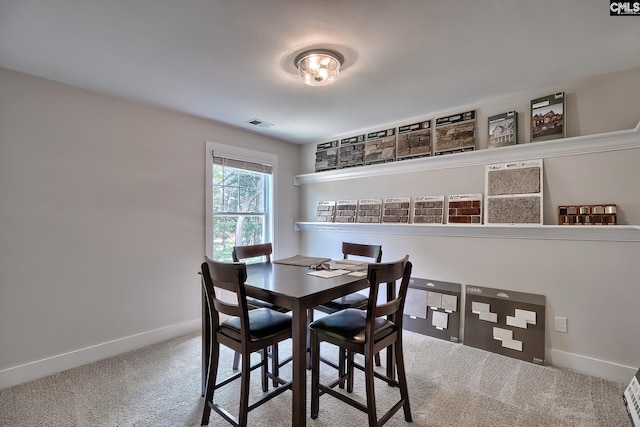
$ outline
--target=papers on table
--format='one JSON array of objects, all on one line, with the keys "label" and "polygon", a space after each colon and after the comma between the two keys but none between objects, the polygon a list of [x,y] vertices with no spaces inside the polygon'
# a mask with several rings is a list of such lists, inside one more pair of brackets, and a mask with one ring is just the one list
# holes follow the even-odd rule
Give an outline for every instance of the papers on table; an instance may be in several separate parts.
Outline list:
[{"label": "papers on table", "polygon": [[346,270],[313,270],[306,273],[313,276],[315,276],[325,278],[329,278],[338,276],[350,273],[350,271]]},{"label": "papers on table", "polygon": [[349,276],[360,277],[366,277],[367,275],[367,271],[356,271],[348,273]]},{"label": "papers on table", "polygon": [[[366,271],[368,264],[366,261],[351,260],[339,260],[333,261],[329,258],[315,257],[300,255],[296,255],[291,257],[274,260],[273,263],[307,267],[315,269],[307,273],[310,275],[326,278],[334,277],[346,274],[350,274],[355,277],[366,277],[367,273]],[[316,271],[315,268],[321,268]]]},{"label": "papers on table", "polygon": [[360,266],[364,266],[368,265],[368,262],[364,261],[352,260],[346,259],[342,259],[344,260],[336,260],[335,263],[338,264],[343,264]]},{"label": "papers on table", "polygon": [[308,267],[330,261],[330,258],[312,257],[300,255],[296,255],[291,257],[275,260],[272,262],[274,263],[299,266]]},{"label": "papers on table", "polygon": [[344,269],[352,271],[359,271],[366,270],[368,266],[368,262],[363,261],[351,260],[339,260],[333,261],[329,263],[329,269]]}]

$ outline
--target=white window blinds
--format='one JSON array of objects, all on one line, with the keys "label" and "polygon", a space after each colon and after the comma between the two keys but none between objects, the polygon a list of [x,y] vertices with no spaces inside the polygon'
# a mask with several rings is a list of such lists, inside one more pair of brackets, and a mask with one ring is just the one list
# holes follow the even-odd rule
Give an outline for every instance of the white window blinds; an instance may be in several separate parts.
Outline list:
[{"label": "white window blinds", "polygon": [[270,165],[249,161],[241,160],[218,156],[214,152],[213,157],[213,164],[256,172],[268,174],[272,174],[273,167]]}]

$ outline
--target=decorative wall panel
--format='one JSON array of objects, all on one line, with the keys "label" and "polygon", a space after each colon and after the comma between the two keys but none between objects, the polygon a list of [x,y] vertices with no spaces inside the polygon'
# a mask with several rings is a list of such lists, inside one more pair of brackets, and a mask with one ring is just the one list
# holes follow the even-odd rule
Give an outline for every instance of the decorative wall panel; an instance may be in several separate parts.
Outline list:
[{"label": "decorative wall panel", "polygon": [[414,198],[412,222],[418,224],[422,223],[427,224],[442,224],[444,216],[444,196],[418,196]]},{"label": "decorative wall panel", "polygon": [[382,205],[382,199],[363,199],[358,201],[357,218],[357,223],[381,223]]},{"label": "decorative wall panel", "polygon": [[434,150],[435,155],[449,154],[474,150],[476,143],[476,112],[474,110],[466,112],[436,119],[436,136]]},{"label": "decorative wall panel", "polygon": [[485,224],[543,224],[543,160],[531,160],[526,161],[487,165],[485,169],[486,176],[485,183],[486,195]]},{"label": "decorative wall panel", "polygon": [[358,205],[358,200],[340,200],[336,202],[335,223],[351,223],[355,222]]},{"label": "decorative wall panel", "polygon": [[453,224],[482,224],[482,193],[473,193],[475,194],[451,195],[448,198],[448,218],[447,222]]},{"label": "decorative wall panel", "polygon": [[413,158],[426,157],[431,156],[432,146],[432,141],[431,120],[429,120],[398,127],[398,133],[396,149],[396,154],[397,160],[401,160]]},{"label": "decorative wall panel", "polygon": [[384,198],[384,206],[382,222],[395,223],[409,223],[410,215],[411,197],[404,197],[400,198]]},{"label": "decorative wall panel", "polygon": [[316,214],[316,221],[321,222],[333,222],[335,214],[336,202],[334,201],[321,201],[317,203]]},{"label": "decorative wall panel", "polygon": [[506,290],[467,285],[465,293],[465,309],[464,344],[474,347],[511,357],[539,364],[545,364],[545,297],[541,295],[518,292]]},{"label": "decorative wall panel", "polygon": [[395,161],[396,147],[396,139],[395,128],[384,130],[367,134],[367,139],[364,146],[364,161],[365,165]]},{"label": "decorative wall panel", "polygon": [[408,291],[403,320],[405,329],[453,342],[459,342],[461,317],[460,315],[461,285],[457,283],[438,281],[429,279],[411,278]]}]

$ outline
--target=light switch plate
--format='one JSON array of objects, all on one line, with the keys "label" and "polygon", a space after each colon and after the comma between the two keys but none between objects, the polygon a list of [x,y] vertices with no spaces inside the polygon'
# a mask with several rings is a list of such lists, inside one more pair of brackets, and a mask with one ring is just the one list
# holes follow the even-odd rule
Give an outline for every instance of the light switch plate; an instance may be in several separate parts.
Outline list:
[{"label": "light switch plate", "polygon": [[563,317],[556,316],[555,319],[555,331],[559,332],[566,333],[568,332],[567,323],[568,322],[567,318]]}]

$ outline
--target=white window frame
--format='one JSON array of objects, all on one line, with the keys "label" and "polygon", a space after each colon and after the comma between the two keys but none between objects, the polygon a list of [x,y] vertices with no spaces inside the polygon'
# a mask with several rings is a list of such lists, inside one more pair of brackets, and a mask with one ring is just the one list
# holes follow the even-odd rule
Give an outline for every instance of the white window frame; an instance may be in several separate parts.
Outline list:
[{"label": "white window frame", "polygon": [[[213,256],[213,152],[217,156],[257,163],[266,164],[272,166],[271,187],[271,193],[268,202],[269,215],[267,215],[267,221],[265,221],[266,228],[267,241],[273,242],[273,236],[277,235],[276,223],[275,219],[277,214],[276,208],[277,204],[274,201],[278,184],[277,156],[273,154],[214,142],[210,141],[206,141],[205,148],[205,239],[205,254],[209,257]],[[274,243],[274,258],[276,255],[276,248]]]}]

